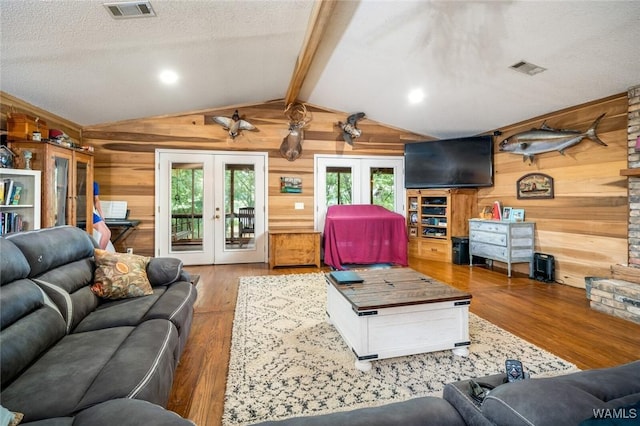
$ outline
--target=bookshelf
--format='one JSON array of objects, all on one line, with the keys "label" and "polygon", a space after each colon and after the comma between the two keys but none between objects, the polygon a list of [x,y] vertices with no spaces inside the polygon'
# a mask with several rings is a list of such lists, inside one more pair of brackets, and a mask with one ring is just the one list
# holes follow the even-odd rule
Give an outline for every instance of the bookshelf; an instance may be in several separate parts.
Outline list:
[{"label": "bookshelf", "polygon": [[468,220],[476,215],[477,207],[477,191],[473,189],[457,189],[407,189],[407,224],[409,236],[409,256],[447,262],[452,262],[452,237],[468,236]]},{"label": "bookshelf", "polygon": [[[2,202],[0,205],[0,217],[2,221],[0,228],[0,234],[4,235],[7,233],[40,229],[41,223],[41,172],[36,170],[28,170],[0,168],[0,178],[2,189]],[[20,187],[19,194],[19,199],[13,199],[12,194],[8,194],[9,187],[15,188]]]}]

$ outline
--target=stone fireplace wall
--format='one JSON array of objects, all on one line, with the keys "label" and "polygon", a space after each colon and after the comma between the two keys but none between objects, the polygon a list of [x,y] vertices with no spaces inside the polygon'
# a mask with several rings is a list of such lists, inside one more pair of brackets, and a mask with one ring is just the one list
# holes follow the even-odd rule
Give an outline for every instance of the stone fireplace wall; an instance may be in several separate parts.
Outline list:
[{"label": "stone fireplace wall", "polygon": [[628,237],[629,255],[628,263],[630,267],[640,268],[640,142],[638,139],[640,136],[640,85],[630,88],[628,93],[628,169],[637,169],[639,173],[630,175],[628,183],[629,213]]}]

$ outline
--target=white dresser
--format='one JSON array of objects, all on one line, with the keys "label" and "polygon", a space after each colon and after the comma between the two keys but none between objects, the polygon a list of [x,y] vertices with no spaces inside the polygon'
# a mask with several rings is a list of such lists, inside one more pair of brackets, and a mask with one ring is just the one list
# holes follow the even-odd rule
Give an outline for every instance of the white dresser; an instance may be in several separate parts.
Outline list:
[{"label": "white dresser", "polygon": [[511,263],[529,262],[529,270],[532,271],[535,239],[534,230],[535,222],[516,222],[493,220],[471,219],[469,223],[469,245],[470,263],[473,264],[473,256],[477,256],[506,263],[508,270],[508,276],[511,277]]}]

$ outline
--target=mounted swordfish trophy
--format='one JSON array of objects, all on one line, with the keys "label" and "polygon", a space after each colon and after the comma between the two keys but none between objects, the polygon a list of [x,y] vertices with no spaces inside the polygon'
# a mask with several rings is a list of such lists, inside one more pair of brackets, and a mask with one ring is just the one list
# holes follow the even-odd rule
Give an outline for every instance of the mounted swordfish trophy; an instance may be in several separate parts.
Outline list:
[{"label": "mounted swordfish trophy", "polygon": [[523,155],[523,161],[529,160],[529,164],[533,163],[535,155],[548,152],[557,151],[564,155],[564,151],[568,148],[578,144],[585,138],[587,138],[603,146],[608,146],[597,135],[596,130],[599,123],[605,114],[603,112],[592,124],[589,129],[583,132],[577,130],[557,129],[548,126],[544,122],[539,129],[535,129],[515,134],[502,141],[499,145],[499,150],[503,152],[509,152],[519,155]]},{"label": "mounted swordfish trophy", "polygon": [[289,120],[288,134],[284,138],[280,147],[280,154],[289,161],[294,161],[302,155],[302,145],[304,138],[304,132],[303,128],[311,121],[311,116],[303,103],[291,103],[285,108],[284,113]]}]

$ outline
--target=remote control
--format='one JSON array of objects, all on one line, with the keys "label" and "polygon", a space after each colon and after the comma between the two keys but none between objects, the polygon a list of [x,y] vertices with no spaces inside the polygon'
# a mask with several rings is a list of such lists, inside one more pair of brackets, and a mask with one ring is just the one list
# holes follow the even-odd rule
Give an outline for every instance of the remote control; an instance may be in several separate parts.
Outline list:
[{"label": "remote control", "polygon": [[513,382],[525,379],[525,376],[522,364],[519,360],[509,360],[511,359],[505,361],[506,368],[507,382]]}]

